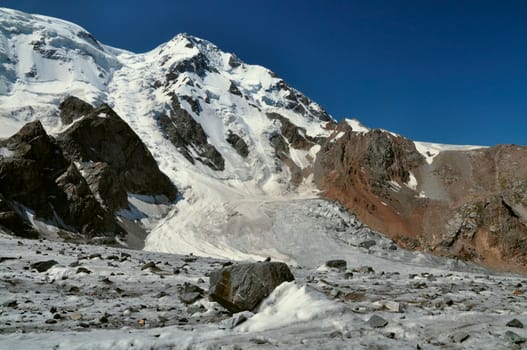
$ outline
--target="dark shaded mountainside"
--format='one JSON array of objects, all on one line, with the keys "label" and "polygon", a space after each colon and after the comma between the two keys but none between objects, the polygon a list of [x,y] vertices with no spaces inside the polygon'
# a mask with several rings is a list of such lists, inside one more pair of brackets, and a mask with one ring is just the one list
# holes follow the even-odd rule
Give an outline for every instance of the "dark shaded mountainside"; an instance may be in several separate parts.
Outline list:
[{"label": "dark shaded mountainside", "polygon": [[69,97],[60,106],[62,119],[71,125],[55,138],[48,135],[39,121],[27,123],[16,135],[0,142],[0,146],[5,150],[0,158],[0,225],[15,235],[32,238],[39,238],[39,232],[50,234],[49,227],[63,240],[87,240],[114,243],[116,235],[124,235],[125,231],[115,216],[115,212],[128,207],[128,193],[165,197],[169,202],[177,197],[177,189],[159,169],[153,157],[139,138],[123,120],[106,104],[96,108],[74,97]]}]

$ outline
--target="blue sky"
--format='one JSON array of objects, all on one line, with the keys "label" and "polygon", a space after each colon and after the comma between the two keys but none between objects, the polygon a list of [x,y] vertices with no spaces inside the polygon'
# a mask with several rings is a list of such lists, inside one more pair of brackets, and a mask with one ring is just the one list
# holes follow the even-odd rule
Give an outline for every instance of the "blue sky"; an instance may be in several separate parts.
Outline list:
[{"label": "blue sky", "polygon": [[0,6],[62,18],[83,26],[103,43],[137,52],[148,51],[183,31],[213,42],[225,51],[233,52],[246,62],[265,66],[319,103],[336,118],[356,117],[369,127],[389,129],[414,139],[441,143],[493,145],[499,143],[527,144],[527,1],[443,0],[432,1],[366,0],[361,1],[317,0],[290,1],[284,0],[227,1],[125,0],[100,1],[24,0],[0,1]]}]

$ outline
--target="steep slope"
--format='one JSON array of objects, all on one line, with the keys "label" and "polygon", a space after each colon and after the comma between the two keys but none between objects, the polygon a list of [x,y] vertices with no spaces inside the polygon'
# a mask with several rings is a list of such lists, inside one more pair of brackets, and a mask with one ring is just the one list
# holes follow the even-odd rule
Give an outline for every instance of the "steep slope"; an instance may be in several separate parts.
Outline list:
[{"label": "steep slope", "polygon": [[338,200],[358,215],[359,219],[374,229],[387,234],[399,244],[408,248],[426,250],[438,254],[456,257],[501,269],[524,271],[527,263],[527,204],[526,177],[527,147],[504,145],[487,148],[483,147],[437,145],[411,141],[401,136],[381,130],[369,130],[353,121],[344,121],[339,126],[339,131],[324,144],[316,160],[315,180],[327,197]]}]

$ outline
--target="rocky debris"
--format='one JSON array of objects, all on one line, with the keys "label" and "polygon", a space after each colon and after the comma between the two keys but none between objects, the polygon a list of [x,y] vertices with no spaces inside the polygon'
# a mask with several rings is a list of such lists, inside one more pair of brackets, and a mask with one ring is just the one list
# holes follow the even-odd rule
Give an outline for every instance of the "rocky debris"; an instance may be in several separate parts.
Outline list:
[{"label": "rocky debris", "polygon": [[353,269],[354,272],[362,273],[367,274],[371,274],[375,273],[375,272],[373,268],[369,266],[363,266]]},{"label": "rocky debris", "polygon": [[74,96],[68,96],[59,106],[60,113],[60,117],[64,125],[68,125],[83,116],[87,115],[93,111],[94,107],[88,103]]},{"label": "rocky debris", "polygon": [[230,318],[228,319],[223,322],[225,326],[226,329],[233,329],[235,328],[249,319],[253,316],[254,316],[254,313],[248,311],[244,311],[235,314]]},{"label": "rocky debris", "polygon": [[81,266],[82,267],[78,267],[76,271],[76,274],[84,273],[87,274],[91,274],[92,272],[92,271],[86,268]]},{"label": "rocky debris", "polygon": [[202,298],[205,294],[205,291],[199,287],[190,283],[186,282],[178,291],[179,291],[179,299],[185,304],[191,304]]},{"label": "rocky debris", "polygon": [[458,332],[450,336],[450,339],[455,343],[462,343],[467,340],[470,336],[471,335],[465,332]]},{"label": "rocky debris", "polygon": [[[177,96],[172,96],[172,107],[170,115],[162,114],[159,119],[159,124],[166,136],[178,150],[187,160],[193,164],[197,160],[214,170],[219,171],[224,170],[224,159],[214,146],[208,143],[207,137],[201,125],[183,108],[182,108]],[[193,153],[197,154],[197,158],[193,158]]]},{"label": "rocky debris", "polygon": [[40,273],[45,272],[55,265],[59,263],[58,262],[54,260],[49,260],[45,261],[42,261],[34,263],[30,265],[31,269],[35,269]]},{"label": "rocky debris", "polygon": [[126,200],[127,192],[145,195],[164,195],[170,200],[175,199],[178,191],[165,174],[160,171],[156,162],[151,154],[141,140],[129,126],[107,105],[103,104],[67,129],[58,138],[59,144],[69,158],[87,166],[83,166],[82,170],[87,173],[87,178],[90,182],[90,187],[94,192],[98,193],[106,206],[113,210],[127,206]]},{"label": "rocky debris", "polygon": [[514,344],[520,344],[525,343],[527,339],[523,337],[522,337],[516,333],[511,331],[507,331],[504,335],[505,340]]},{"label": "rocky debris", "polygon": [[368,240],[360,242],[358,246],[362,248],[368,249],[376,245],[378,243],[374,240]]},{"label": "rocky debris", "polygon": [[388,321],[381,317],[377,315],[372,315],[367,322],[368,325],[374,328],[381,328],[385,327],[388,323]]},{"label": "rocky debris", "polygon": [[347,263],[346,260],[340,259],[336,259],[334,260],[330,260],[326,261],[325,265],[330,268],[333,268],[341,271],[345,271],[347,267]]},{"label": "rocky debris", "polygon": [[157,267],[155,263],[155,262],[150,261],[150,262],[144,264],[141,268],[141,270],[152,269],[150,268],[155,268]]},{"label": "rocky debris", "polygon": [[249,155],[249,150],[247,145],[245,141],[238,135],[229,130],[227,137],[227,142],[232,145],[232,146],[241,157],[245,158]]},{"label": "rocky debris", "polygon": [[284,282],[293,281],[294,277],[286,264],[278,262],[259,262],[257,263],[243,263],[223,268],[212,272],[210,276],[210,289],[209,291],[211,299],[219,303],[230,311],[234,313],[246,310],[251,311],[278,286]]},{"label": "rocky debris", "polygon": [[514,319],[510,321],[506,324],[507,327],[518,328],[524,328],[524,326],[522,322],[517,319]]},{"label": "rocky debris", "polygon": [[386,301],[382,301],[382,305],[388,310],[392,312],[399,313],[403,311],[403,307],[401,303],[395,301],[385,300]]}]

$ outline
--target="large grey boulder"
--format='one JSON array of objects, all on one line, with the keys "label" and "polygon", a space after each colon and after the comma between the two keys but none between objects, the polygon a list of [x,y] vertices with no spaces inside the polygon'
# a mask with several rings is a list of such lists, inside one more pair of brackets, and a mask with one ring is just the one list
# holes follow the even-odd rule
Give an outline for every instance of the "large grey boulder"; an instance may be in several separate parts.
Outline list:
[{"label": "large grey boulder", "polygon": [[227,309],[234,313],[246,310],[250,311],[257,307],[263,299],[270,295],[275,288],[284,282],[293,281],[294,277],[289,268],[285,263],[275,262],[260,262],[256,263],[244,263],[226,267],[213,272],[210,277],[210,295],[211,299],[219,303]]}]

